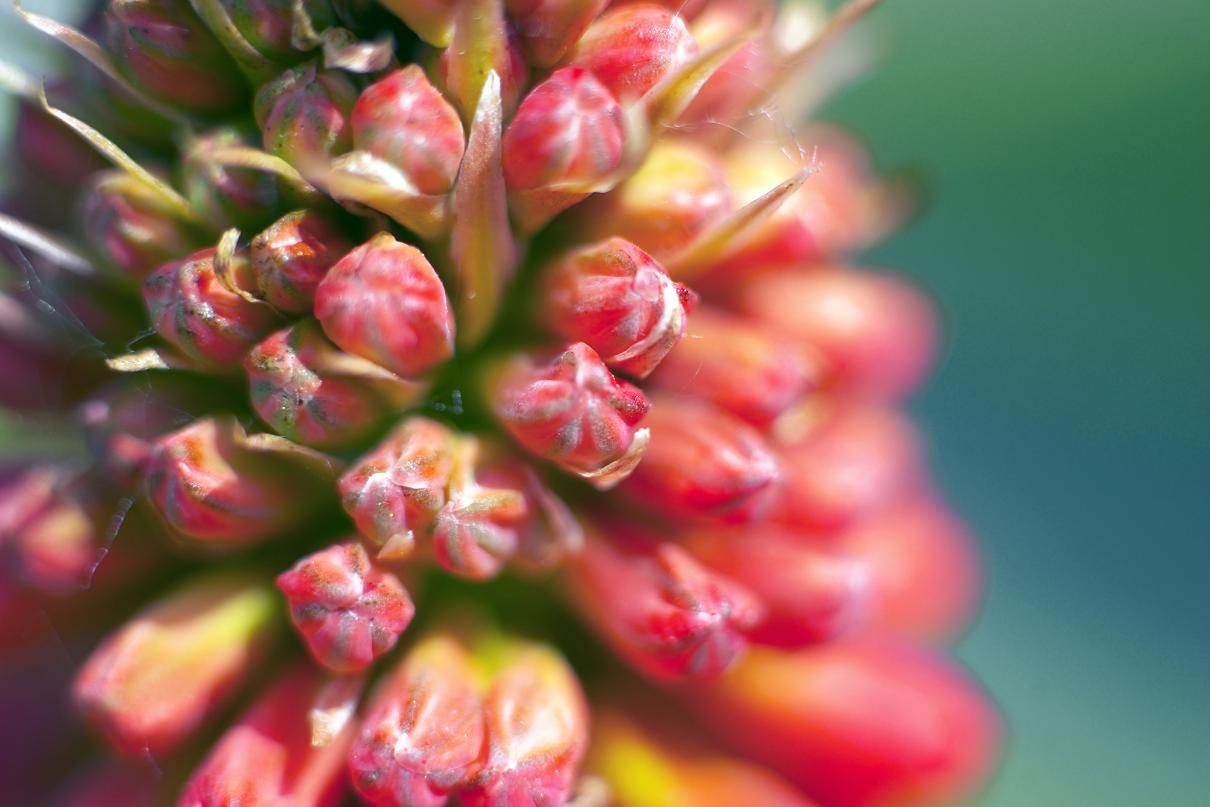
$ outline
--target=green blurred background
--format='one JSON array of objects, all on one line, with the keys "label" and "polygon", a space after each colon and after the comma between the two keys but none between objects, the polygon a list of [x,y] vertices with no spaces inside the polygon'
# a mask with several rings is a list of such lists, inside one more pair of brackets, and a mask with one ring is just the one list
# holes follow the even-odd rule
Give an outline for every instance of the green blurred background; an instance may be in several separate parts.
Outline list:
[{"label": "green blurred background", "polygon": [[[990,577],[985,610],[959,651],[1001,703],[1012,730],[1006,764],[980,804],[990,807],[1198,807],[1210,803],[1210,383],[1210,261],[1203,248],[1210,226],[1210,5],[1205,0],[889,0],[871,22],[886,54],[879,69],[827,106],[825,117],[852,125],[869,140],[884,168],[916,168],[927,178],[932,200],[922,216],[870,260],[908,272],[933,293],[945,317],[949,346],[934,378],[913,406],[929,438],[939,483],[980,538]],[[50,64],[4,9],[0,18],[0,53],[23,64]],[[74,4],[66,0],[30,3],[47,14]]]}]

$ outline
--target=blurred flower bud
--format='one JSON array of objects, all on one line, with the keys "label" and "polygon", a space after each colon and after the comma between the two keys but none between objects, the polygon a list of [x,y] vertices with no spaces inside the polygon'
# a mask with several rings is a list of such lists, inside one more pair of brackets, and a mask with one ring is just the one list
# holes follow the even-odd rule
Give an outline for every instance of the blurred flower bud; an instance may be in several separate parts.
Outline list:
[{"label": "blurred flower bud", "polygon": [[545,360],[528,355],[515,356],[496,371],[489,385],[489,396],[494,414],[504,428],[527,450],[601,487],[610,487],[629,474],[643,455],[647,440],[646,430],[637,428],[649,409],[647,401],[640,389],[615,377],[591,348],[582,343],[576,343]]},{"label": "blurred flower bud", "polygon": [[276,609],[272,591],[239,578],[207,578],[182,588],[133,617],[92,652],[75,680],[74,691],[77,705],[115,749],[132,756],[167,754],[194,735],[209,719],[214,718],[271,648]]},{"label": "blurred flower bud", "polygon": [[571,52],[570,63],[588,70],[623,104],[634,103],[698,53],[698,48],[680,15],[655,5],[640,4],[621,7],[607,11],[593,22]]},{"label": "blurred flower bud", "polygon": [[554,66],[583,34],[590,24],[608,4],[610,0],[506,0],[508,14],[513,21],[529,62],[537,67],[544,68]]},{"label": "blurred flower bud", "polygon": [[405,23],[420,39],[433,46],[443,48],[449,44],[453,31],[453,23],[459,0],[381,0],[382,5]]},{"label": "blurred flower bud", "polygon": [[185,155],[182,182],[188,199],[205,219],[223,227],[235,226],[246,232],[258,232],[280,216],[282,201],[277,178],[268,172],[244,168],[230,167],[209,157],[212,151],[230,147],[246,147],[244,135],[232,128],[221,128],[197,137]]},{"label": "blurred flower bud", "polygon": [[277,587],[286,595],[293,624],[302,635],[313,658],[327,669],[342,673],[360,672],[393,648],[414,615],[415,609],[409,594],[395,575],[375,567],[360,543],[347,542],[329,547],[300,560],[293,568],[277,577]]},{"label": "blurred flower bud", "polygon": [[527,507],[524,518],[517,527],[517,550],[515,558],[519,565],[531,571],[556,568],[566,557],[579,551],[584,539],[583,529],[569,506],[551,491],[528,464],[516,457],[504,456],[487,465],[479,475],[480,481],[492,487],[516,490],[523,493]]},{"label": "blurred flower bud", "polygon": [[372,361],[402,376],[413,377],[422,374],[448,359],[453,353],[454,321],[443,284],[423,254],[414,247],[397,241],[387,233],[380,233],[348,254],[334,265],[316,291],[315,314],[329,338],[344,350]]},{"label": "blurred flower bud", "polygon": [[679,341],[685,330],[686,316],[697,298],[688,288],[672,281],[657,262],[636,246],[619,237],[578,249],[559,259],[546,269],[546,289],[541,308],[552,329],[567,340],[584,342],[600,354],[611,367],[639,378],[647,376]]},{"label": "blurred flower bud", "polygon": [[252,240],[249,251],[258,289],[268,302],[279,310],[295,314],[305,314],[311,311],[317,286],[332,265],[353,247],[343,234],[326,216],[308,208],[289,213],[276,221]]},{"label": "blurred flower bud", "polygon": [[262,133],[265,150],[298,167],[305,173],[311,164],[323,162],[350,149],[352,144],[350,116],[358,95],[356,87],[345,72],[338,70],[319,70],[314,62],[300,67],[289,69],[259,89],[254,102],[254,115]]},{"label": "blurred flower bud", "polygon": [[184,257],[197,249],[196,237],[155,192],[144,183],[124,172],[108,171],[100,173],[84,197],[81,219],[85,236],[96,251],[127,277],[140,282],[161,264]]},{"label": "blurred flower bud", "polygon": [[336,14],[329,0],[303,0],[299,5],[292,0],[220,0],[234,27],[246,42],[262,55],[277,62],[293,62],[301,58],[302,54],[295,44],[295,7],[298,5],[316,31],[320,31],[332,27],[336,21]]},{"label": "blurred flower bud", "polygon": [[52,800],[53,807],[156,807],[160,794],[160,776],[151,764],[111,759],[93,767],[81,775],[73,776],[67,787]]}]

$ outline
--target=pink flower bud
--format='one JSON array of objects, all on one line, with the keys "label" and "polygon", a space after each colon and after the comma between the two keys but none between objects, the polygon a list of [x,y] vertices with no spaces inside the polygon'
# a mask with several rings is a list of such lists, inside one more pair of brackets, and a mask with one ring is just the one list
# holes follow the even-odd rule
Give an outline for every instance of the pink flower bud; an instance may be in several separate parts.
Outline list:
[{"label": "pink flower bud", "polygon": [[466,145],[464,130],[457,111],[432,84],[419,66],[413,65],[394,71],[362,91],[352,111],[353,142],[356,149],[370,153],[400,170],[421,194],[438,195],[448,193],[452,188]]},{"label": "pink flower bud", "polygon": [[504,428],[523,446],[532,453],[604,487],[611,486],[631,472],[646,447],[646,431],[637,427],[649,410],[647,400],[637,387],[615,378],[592,348],[577,342],[546,360],[520,354],[498,370],[491,384],[490,398],[494,414]]},{"label": "pink flower bud", "polygon": [[536,807],[568,804],[573,792],[577,770],[588,741],[588,717],[586,703],[573,669],[556,652],[540,644],[514,641],[500,651],[507,657],[485,693],[483,709],[488,737],[482,766],[471,782],[457,793],[459,801],[467,807]]},{"label": "pink flower bud", "polygon": [[116,749],[132,756],[168,753],[190,738],[223,707],[270,649],[276,610],[272,591],[237,578],[208,578],[171,594],[134,617],[92,652],[75,680],[74,695],[78,707]]},{"label": "pink flower bud", "polygon": [[246,99],[246,84],[234,62],[194,12],[187,0],[110,0],[107,17],[110,44],[124,73],[141,88],[161,99],[191,112],[212,115],[235,111]]},{"label": "pink flower bud", "polygon": [[649,374],[678,342],[684,333],[687,315],[696,298],[688,288],[674,282],[653,258],[634,245],[620,238],[611,239],[582,248],[558,260],[547,269],[545,299],[542,308],[553,330],[568,340],[584,342],[598,352],[610,366],[640,378]]},{"label": "pink flower bud", "polygon": [[653,403],[648,425],[651,429],[651,440],[645,457],[622,487],[626,492],[655,511],[670,518],[706,519],[729,522],[745,522],[757,520],[772,507],[782,473],[775,455],[762,436],[745,423],[707,403],[681,397],[664,396]]},{"label": "pink flower bud", "polygon": [[604,13],[589,27],[572,52],[570,63],[587,69],[623,104],[634,103],[698,53],[698,48],[680,16],[669,10],[650,4],[622,6]]},{"label": "pink flower bud", "polygon": [[689,321],[685,336],[660,366],[653,380],[658,387],[668,392],[689,395],[706,400],[754,425],[767,425],[818,386],[820,371],[810,352],[791,344],[750,320],[732,316],[716,309],[696,309]]},{"label": "pink flower bud", "polygon": [[123,172],[104,172],[88,191],[82,206],[83,231],[94,249],[127,277],[140,281],[161,264],[184,257],[196,249],[196,238],[159,196],[146,185]]},{"label": "pink flower bud", "polygon": [[913,391],[929,371],[936,348],[937,337],[934,310],[921,293],[891,276],[841,269],[761,276],[753,279],[737,291],[736,302],[741,310],[818,351],[825,361],[829,385],[847,391],[887,399],[899,399]]},{"label": "pink flower bud", "polygon": [[312,210],[305,209],[292,212],[276,221],[252,240],[249,251],[258,289],[267,301],[279,310],[295,314],[309,313],[312,309],[316,288],[332,265],[352,248],[342,232],[325,216]]},{"label": "pink flower bud", "polygon": [[265,150],[305,170],[309,164],[323,161],[349,150],[352,144],[350,116],[358,95],[356,87],[345,72],[337,70],[319,70],[313,62],[301,67],[289,69],[259,89],[254,102],[254,115],[262,133]]},{"label": "pink flower bud", "polygon": [[422,535],[445,504],[448,484],[454,468],[451,447],[454,436],[446,427],[425,418],[413,417],[403,422],[370,453],[358,460],[340,479],[339,488],[344,508],[364,538],[377,549],[379,558],[394,559],[405,557],[413,550],[418,532]]},{"label": "pink flower bud", "polygon": [[700,565],[678,545],[657,542],[626,527],[610,528],[608,538],[589,536],[582,551],[568,564],[572,593],[601,634],[638,670],[656,679],[705,678],[715,676],[728,667],[747,645],[743,634],[758,625],[762,606],[748,590],[726,577]]},{"label": "pink flower bud", "polygon": [[326,338],[315,320],[306,320],[271,335],[253,348],[244,361],[249,380],[252,403],[258,415],[278,433],[294,441],[319,448],[336,448],[357,442],[373,432],[387,416],[400,410],[416,400],[427,389],[424,384],[400,378],[368,361],[342,353]]},{"label": "pink flower bud", "polygon": [[366,714],[348,756],[350,780],[360,797],[375,807],[442,807],[452,792],[467,783],[479,768],[487,734],[483,708],[470,658],[458,642],[438,634],[413,647],[401,663],[380,686]]},{"label": "pink flower bud", "polygon": [[554,66],[583,34],[590,24],[608,4],[610,0],[506,0],[508,14],[513,21],[529,62],[541,68]]},{"label": "pink flower bud", "polygon": [[921,474],[921,461],[914,431],[906,419],[891,409],[867,405],[840,403],[810,426],[804,437],[795,440],[780,452],[786,491],[779,519],[795,526],[823,532],[837,532],[889,502],[899,492],[913,485]]},{"label": "pink flower bud", "polygon": [[241,807],[273,807],[280,804],[295,807],[335,807],[344,795],[343,766],[345,752],[352,738],[351,725],[336,737],[321,745],[313,745],[309,715],[322,700],[327,681],[317,672],[299,664],[275,679],[247,712],[225,732],[187,782],[177,802],[178,807],[213,807],[217,805],[237,805]]},{"label": "pink flower bud", "polygon": [[525,516],[517,528],[517,550],[515,559],[519,565],[531,571],[555,568],[568,556],[578,552],[584,541],[583,530],[570,508],[544,484],[536,472],[520,459],[507,456],[488,465],[478,476],[482,482],[493,487],[515,490],[523,493],[527,507]]},{"label": "pink flower bud", "polygon": [[[260,54],[274,61],[285,62],[297,61],[302,55],[293,42],[294,18],[294,2],[290,0],[219,0],[231,19],[233,26],[240,36]],[[333,26],[336,21],[336,15],[329,0],[302,0],[301,7],[315,30],[322,31]]]},{"label": "pink flower bud", "polygon": [[422,253],[414,247],[397,241],[390,234],[380,233],[339,260],[320,284],[316,292],[315,313],[328,337],[344,350],[372,361],[402,376],[413,377],[422,374],[448,359],[453,353],[454,322],[448,299],[440,279]]},{"label": "pink flower bud", "polygon": [[221,277],[216,266],[216,249],[208,248],[179,261],[164,265],[147,277],[143,287],[143,297],[154,327],[160,335],[190,359],[212,368],[223,368],[236,365],[253,345],[280,324],[277,314],[267,305],[248,296],[252,285],[251,268],[244,256],[236,254],[232,259],[231,272]]},{"label": "pink flower bud", "polygon": [[289,603],[292,622],[302,635],[313,658],[328,669],[344,673],[360,672],[392,649],[414,615],[414,604],[396,575],[376,568],[362,546],[354,541],[327,548],[302,559],[290,570],[278,576],[277,584]]},{"label": "pink flower bud", "polygon": [[929,804],[958,802],[980,784],[998,753],[999,722],[994,709],[968,680],[942,660],[915,649],[873,638],[828,643],[808,650],[791,653],[754,648],[734,670],[691,701],[699,716],[728,744],[782,773],[810,796],[835,807],[877,807],[890,804]]},{"label": "pink flower bud", "polygon": [[687,536],[684,545],[695,558],[758,593],[765,608],[765,618],[748,635],[755,642],[790,648],[826,641],[855,630],[867,622],[871,587],[869,571],[864,563],[842,551],[815,546],[798,536],[769,527],[752,527],[743,532],[727,531],[696,531]]}]

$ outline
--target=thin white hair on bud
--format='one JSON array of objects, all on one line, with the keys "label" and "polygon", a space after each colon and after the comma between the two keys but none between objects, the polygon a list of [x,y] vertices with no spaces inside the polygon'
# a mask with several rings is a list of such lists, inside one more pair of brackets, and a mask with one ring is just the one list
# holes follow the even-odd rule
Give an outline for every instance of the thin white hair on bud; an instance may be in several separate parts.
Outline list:
[{"label": "thin white hair on bud", "polygon": [[96,274],[95,268],[90,261],[65,242],[56,237],[0,211],[0,235],[18,245],[31,250],[54,264],[80,276],[91,276]]}]

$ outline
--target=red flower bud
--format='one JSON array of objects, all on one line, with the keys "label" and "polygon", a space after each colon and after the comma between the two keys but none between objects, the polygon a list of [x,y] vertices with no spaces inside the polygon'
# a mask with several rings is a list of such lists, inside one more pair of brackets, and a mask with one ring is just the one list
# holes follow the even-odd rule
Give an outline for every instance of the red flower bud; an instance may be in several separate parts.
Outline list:
[{"label": "red flower bud", "polygon": [[328,218],[312,210],[305,209],[292,212],[276,221],[252,240],[249,251],[258,289],[268,302],[280,310],[295,314],[303,314],[311,311],[317,286],[334,263],[353,247]]},{"label": "red flower bud", "polygon": [[135,616],[94,650],[76,678],[73,691],[77,705],[116,749],[130,755],[168,753],[195,734],[207,720],[215,716],[270,648],[275,607],[273,592],[236,578],[209,578],[178,591]]},{"label": "red flower bud", "polygon": [[370,153],[400,170],[421,194],[438,195],[448,193],[452,188],[466,145],[464,130],[456,110],[432,84],[419,66],[413,65],[395,71],[363,90],[352,110],[353,143],[356,149]]},{"label": "red flower bud", "polygon": [[798,536],[766,527],[753,527],[741,533],[733,531],[697,531],[686,537],[684,545],[694,557],[759,594],[766,616],[748,635],[755,642],[791,648],[833,639],[865,624],[869,612],[870,574],[865,564],[841,551],[815,546]]},{"label": "red flower bud", "polygon": [[449,358],[453,352],[454,321],[444,288],[435,271],[419,250],[383,232],[352,251],[333,266],[316,291],[315,313],[328,337],[347,352],[364,357],[406,378],[420,375]]},{"label": "red flower bud", "polygon": [[396,575],[376,568],[362,546],[355,542],[346,542],[320,551],[300,560],[293,568],[277,577],[277,587],[286,595],[293,624],[302,635],[313,658],[328,669],[344,673],[359,672],[392,649],[414,615],[414,604]]},{"label": "red flower bud", "polygon": [[217,254],[215,248],[207,248],[179,261],[161,266],[144,281],[143,296],[153,325],[158,333],[190,359],[213,368],[223,368],[237,364],[249,348],[280,324],[277,314],[266,304],[248,296],[252,283],[250,263],[241,255],[231,256],[231,271],[220,275],[220,267],[216,267]]},{"label": "red flower bud", "polygon": [[610,366],[640,378],[649,374],[677,343],[684,333],[686,317],[696,298],[688,288],[672,281],[662,267],[641,249],[620,238],[612,239],[582,248],[558,260],[546,270],[546,289],[543,310],[553,330],[568,340],[584,342],[598,352]]},{"label": "red flower bud", "polygon": [[689,554],[676,545],[658,542],[623,528],[610,531],[609,539],[623,543],[619,549],[604,538],[589,536],[582,551],[568,564],[573,594],[597,629],[639,670],[656,679],[705,678],[716,675],[729,666],[746,645],[743,634],[756,626],[762,614],[757,598],[739,584],[698,564]]},{"label": "red flower bud", "polygon": [[382,683],[369,708],[348,756],[349,775],[359,796],[376,807],[442,807],[451,792],[467,783],[478,769],[486,738],[483,706],[469,657],[459,643],[442,635],[425,640],[411,649],[396,670]]},{"label": "red flower bud", "polygon": [[364,538],[377,549],[379,558],[394,559],[405,557],[414,549],[417,533],[423,534],[446,502],[447,487],[453,470],[451,446],[454,436],[446,427],[425,418],[412,417],[402,423],[371,452],[360,459],[340,479],[339,488],[344,508]]},{"label": "red flower bud", "polygon": [[653,380],[658,387],[672,393],[686,394],[709,401],[757,427],[767,425],[818,386],[820,372],[810,353],[781,339],[752,321],[732,316],[716,309],[702,308],[695,311],[688,324],[685,336],[660,366]]},{"label": "red flower bud", "polygon": [[351,726],[324,744],[314,746],[309,718],[311,712],[322,699],[326,682],[321,675],[305,666],[297,666],[270,683],[266,691],[240,719],[225,732],[187,782],[177,802],[178,807],[212,807],[216,805],[237,805],[241,807],[272,807],[278,805],[293,807],[335,807],[344,795],[343,764],[345,752],[352,737]]},{"label": "red flower bud", "polygon": [[592,348],[577,342],[544,362],[527,355],[517,356],[498,370],[492,382],[490,398],[494,414],[506,430],[529,451],[583,477],[601,487],[610,487],[629,474],[641,457],[646,446],[646,430],[635,428],[647,413],[649,403],[638,388],[613,376]]},{"label": "red flower bud", "polygon": [[196,249],[196,238],[158,195],[145,184],[123,172],[103,172],[93,184],[84,199],[81,216],[84,233],[93,247],[110,263],[128,277],[140,281],[161,264],[183,257]]},{"label": "red flower bud", "polygon": [[571,53],[571,64],[588,69],[623,104],[634,103],[698,53],[698,48],[680,16],[671,11],[654,5],[643,4],[622,7],[608,11],[597,19],[587,30]]},{"label": "red flower bud", "polygon": [[525,517],[517,527],[517,546],[516,559],[518,564],[530,570],[542,570],[556,567],[568,556],[579,551],[584,539],[583,530],[571,509],[544,484],[536,472],[524,462],[514,457],[506,457],[487,466],[479,475],[480,481],[493,487],[515,490],[523,493],[527,507]]},{"label": "red flower bud", "polygon": [[246,84],[236,65],[185,0],[110,0],[107,17],[110,44],[124,73],[142,89],[165,101],[199,114],[210,115],[232,112],[246,100]]},{"label": "red flower bud", "polygon": [[755,277],[738,290],[736,301],[740,309],[818,351],[825,361],[829,384],[844,390],[886,399],[899,399],[914,390],[930,369],[937,341],[935,318],[932,307],[919,291],[890,276],[847,270],[826,270]]},{"label": "red flower bud", "polygon": [[951,803],[970,793],[983,780],[997,753],[999,727],[995,711],[965,677],[939,659],[914,649],[872,638],[836,642],[793,653],[754,648],[734,670],[691,701],[701,718],[727,743],[780,772],[821,803],[838,807],[874,807],[883,805]]},{"label": "red flower bud", "polygon": [[325,161],[331,157],[349,150],[352,144],[350,116],[358,95],[356,87],[345,72],[338,70],[319,70],[313,62],[301,67],[289,69],[259,89],[254,102],[254,115],[262,133],[265,150],[305,170],[309,164]]},{"label": "red flower bud", "polygon": [[402,379],[366,360],[342,353],[325,337],[315,320],[306,320],[272,335],[254,347],[243,362],[249,378],[252,403],[257,412],[276,432],[296,442],[320,448],[335,448],[355,443],[374,431],[386,416],[401,410],[425,392],[425,384]]},{"label": "red flower bud", "polygon": [[707,403],[686,398],[662,397],[653,404],[648,424],[651,429],[651,440],[646,455],[624,485],[626,492],[655,511],[671,518],[705,518],[730,522],[744,522],[756,520],[769,509],[778,490],[781,472],[777,459],[761,435],[745,423]]},{"label": "red flower bud", "polygon": [[590,24],[608,4],[610,0],[506,0],[508,14],[513,21],[529,62],[542,68],[554,66],[583,34]]}]

